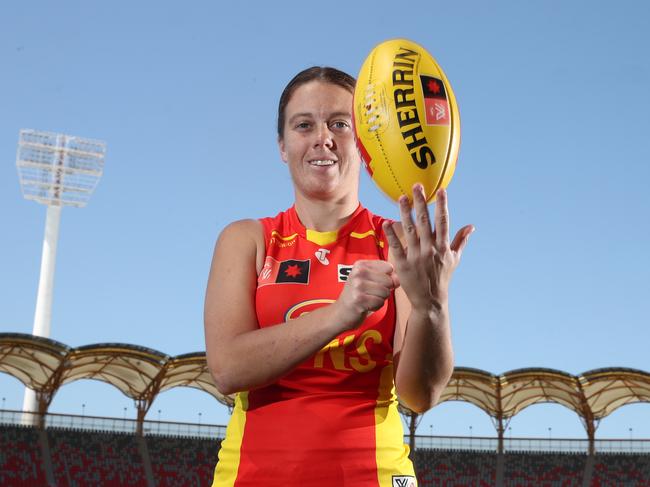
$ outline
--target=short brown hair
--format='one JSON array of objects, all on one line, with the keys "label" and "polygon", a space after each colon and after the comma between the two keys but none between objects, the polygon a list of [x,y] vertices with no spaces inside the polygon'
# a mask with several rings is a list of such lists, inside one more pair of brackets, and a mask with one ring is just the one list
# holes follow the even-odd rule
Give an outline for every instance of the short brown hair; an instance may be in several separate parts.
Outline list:
[{"label": "short brown hair", "polygon": [[295,76],[287,85],[281,95],[278,108],[278,115],[277,124],[278,136],[281,140],[284,134],[285,112],[286,106],[294,92],[299,86],[315,80],[333,84],[341,87],[353,94],[356,83],[355,78],[344,72],[335,68],[324,66],[313,66],[302,71]]}]

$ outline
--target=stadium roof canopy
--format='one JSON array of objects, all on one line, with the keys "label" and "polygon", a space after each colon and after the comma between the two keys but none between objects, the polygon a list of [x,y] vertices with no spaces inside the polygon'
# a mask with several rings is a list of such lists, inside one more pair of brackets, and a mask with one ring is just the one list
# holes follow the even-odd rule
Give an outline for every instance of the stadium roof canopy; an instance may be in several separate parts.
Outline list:
[{"label": "stadium roof canopy", "polygon": [[[138,346],[123,344],[98,344],[73,348],[53,340],[26,334],[0,333],[0,372],[8,373],[47,398],[46,408],[60,386],[81,379],[97,379],[111,384],[138,403],[144,415],[158,393],[179,386],[192,387],[206,392],[228,407],[234,405],[234,397],[221,394],[214,385],[206,364],[205,353],[199,352],[172,357],[158,351]],[[508,420],[528,406],[539,403],[558,403],[578,413],[591,437],[598,421],[623,405],[636,402],[650,402],[650,373],[628,368],[611,368],[592,370],[576,376],[557,370],[542,368],[517,369],[497,375],[478,369],[457,367],[439,401],[459,400],[472,403],[498,421]]]},{"label": "stadium roof canopy", "polygon": [[233,398],[220,393],[214,384],[207,368],[205,353],[199,352],[172,357],[155,350],[133,345],[112,343],[91,345],[74,348],[50,339],[26,334],[0,333],[0,372],[5,372],[15,377],[28,387],[48,397],[47,406],[60,386],[81,379],[94,379],[106,382],[116,387],[123,393],[148,409],[157,394],[171,388],[181,386],[192,387],[206,392],[223,404],[231,408],[234,403]]},{"label": "stadium roof canopy", "polygon": [[599,421],[623,405],[638,402],[650,402],[650,373],[630,368],[605,368],[588,371],[576,376],[558,370],[543,368],[530,368],[513,370],[497,376],[483,370],[461,367],[457,367],[450,381],[442,395],[440,401],[455,400],[471,402],[494,418],[509,419],[530,405],[541,403],[558,403],[577,413],[584,422]]}]

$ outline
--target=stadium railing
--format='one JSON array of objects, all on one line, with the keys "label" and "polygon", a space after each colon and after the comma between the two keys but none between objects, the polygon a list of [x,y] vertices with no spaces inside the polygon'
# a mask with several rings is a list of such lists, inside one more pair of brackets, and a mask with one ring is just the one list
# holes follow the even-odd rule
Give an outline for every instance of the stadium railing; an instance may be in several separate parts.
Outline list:
[{"label": "stadium railing", "polygon": [[[137,423],[136,419],[48,413],[44,416],[46,428],[51,427],[102,431],[136,433]],[[588,439],[554,438],[535,438],[505,437],[504,442],[504,451],[517,452],[521,451],[583,453],[588,451]],[[207,438],[225,438],[226,426],[221,425],[144,420],[144,435],[156,435]],[[498,439],[494,437],[484,437],[415,435],[415,448],[451,450],[468,450],[496,452],[498,447]],[[650,453],[650,439],[595,439],[595,450],[599,453]],[[23,412],[15,410],[0,410],[0,424],[14,425],[23,423]],[[409,438],[405,435],[405,443],[409,443]]]},{"label": "stadium railing", "polygon": [[[73,415],[53,413],[46,413],[45,418],[45,428],[50,427],[115,432],[136,433],[137,421],[133,419],[82,415]],[[221,438],[225,436],[226,427],[222,425],[202,424],[165,421],[154,421],[144,420],[144,435],[157,435],[191,437],[208,438]],[[15,410],[0,410],[0,424],[14,425],[23,423],[23,412]],[[26,413],[35,415],[38,413]]]},{"label": "stadium railing", "polygon": [[[504,441],[504,452],[554,452],[577,453],[587,453],[589,444],[588,439],[563,438],[518,437],[506,437]],[[449,450],[471,450],[496,452],[498,448],[498,439],[494,437],[475,437],[416,435],[415,440],[416,449],[419,448]],[[650,439],[595,439],[595,446],[596,452],[603,453],[650,453]],[[408,437],[405,435],[405,442],[408,443]]]}]

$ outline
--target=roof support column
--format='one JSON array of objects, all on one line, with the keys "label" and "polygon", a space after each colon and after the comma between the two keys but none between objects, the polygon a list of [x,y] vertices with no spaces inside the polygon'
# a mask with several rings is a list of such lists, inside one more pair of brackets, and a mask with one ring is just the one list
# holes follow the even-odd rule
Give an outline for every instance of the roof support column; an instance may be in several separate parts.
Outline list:
[{"label": "roof support column", "polygon": [[415,444],[415,433],[417,426],[418,422],[417,420],[418,414],[412,411],[411,410],[409,421],[409,445],[411,453],[410,456],[412,461],[414,458],[414,454],[416,445]]},{"label": "roof support column", "polygon": [[592,457],[595,453],[595,430],[596,430],[594,421],[592,416],[592,418],[584,418],[584,422],[586,429],[588,437],[588,454]]},{"label": "roof support column", "polygon": [[137,436],[143,436],[144,427],[143,427],[144,419],[152,402],[145,400],[138,399],[140,400],[135,400],[135,404],[137,412],[136,433]]},{"label": "roof support column", "polygon": [[37,406],[38,410],[38,425],[37,425],[39,429],[44,429],[45,425],[45,416],[50,404],[53,397],[53,393],[41,392],[36,393]]},{"label": "roof support column", "polygon": [[415,433],[418,425],[422,418],[422,416],[415,412],[414,412],[401,404],[398,404],[398,410],[401,415],[403,419],[407,423],[409,434],[409,445],[410,451],[409,458],[414,462],[414,454],[416,446],[415,441]]},{"label": "roof support column", "polygon": [[504,452],[504,433],[505,429],[503,423],[503,417],[501,412],[499,412],[496,423],[497,429],[498,442],[497,453],[502,455]]},{"label": "roof support column", "polygon": [[22,424],[33,426],[39,429],[44,429],[45,425],[45,417],[50,404],[54,395],[52,392],[42,391],[35,391],[27,387],[25,391],[29,391],[29,394],[34,396],[34,401],[37,408],[33,411],[24,410],[22,417]]},{"label": "roof support column", "polygon": [[581,378],[577,378],[576,382],[579,394],[581,407],[580,416],[587,433],[588,439],[588,454],[592,457],[595,453],[595,434],[596,426],[593,412],[587,400],[583,387]]}]

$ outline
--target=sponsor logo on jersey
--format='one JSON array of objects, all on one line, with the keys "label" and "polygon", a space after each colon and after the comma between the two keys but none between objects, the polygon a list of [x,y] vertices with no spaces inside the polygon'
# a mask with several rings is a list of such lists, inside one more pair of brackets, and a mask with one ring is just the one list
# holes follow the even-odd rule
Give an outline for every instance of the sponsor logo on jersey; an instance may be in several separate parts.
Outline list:
[{"label": "sponsor logo on jersey", "polygon": [[353,267],[354,266],[350,265],[338,264],[338,282],[346,282]]},{"label": "sponsor logo on jersey", "polygon": [[422,85],[425,107],[425,119],[427,125],[450,125],[449,106],[445,89],[444,84],[440,79],[430,76],[420,75]]},{"label": "sponsor logo on jersey", "polygon": [[321,248],[319,250],[315,252],[315,255],[317,259],[321,264],[325,265],[329,265],[329,261],[327,257],[327,256],[330,252],[330,250]]},{"label": "sponsor logo on jersey", "polygon": [[310,260],[294,260],[278,261],[271,257],[267,256],[263,267],[258,277],[258,287],[271,284],[309,284]]},{"label": "sponsor logo on jersey", "polygon": [[291,307],[285,314],[284,320],[285,322],[290,320],[295,319],[316,309],[332,303],[335,301],[332,299],[313,299],[300,302]]},{"label": "sponsor logo on jersey", "polygon": [[393,475],[392,478],[392,487],[416,487],[416,482],[414,476],[407,475],[397,476]]}]

